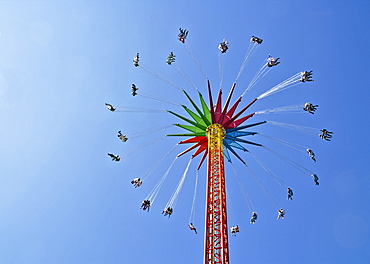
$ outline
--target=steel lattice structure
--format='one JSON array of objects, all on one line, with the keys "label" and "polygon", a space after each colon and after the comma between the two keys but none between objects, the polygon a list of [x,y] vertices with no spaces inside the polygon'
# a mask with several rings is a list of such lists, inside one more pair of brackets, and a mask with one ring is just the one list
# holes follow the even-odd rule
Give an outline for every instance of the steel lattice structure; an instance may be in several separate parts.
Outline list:
[{"label": "steel lattice structure", "polygon": [[229,263],[228,236],[226,200],[226,194],[224,168],[223,145],[223,141],[225,134],[224,128],[219,124],[213,124],[207,128],[208,148],[208,172],[207,179],[205,229],[205,246],[204,263]]},{"label": "steel lattice structure", "polygon": [[193,158],[203,152],[203,156],[199,162],[198,170],[208,155],[208,165],[206,195],[205,237],[204,252],[204,264],[229,264],[228,232],[226,204],[226,194],[224,164],[224,154],[230,161],[229,151],[233,153],[238,159],[245,163],[235,151],[234,148],[241,149],[247,151],[240,143],[245,143],[260,146],[260,144],[242,139],[241,137],[248,136],[256,134],[256,132],[247,132],[242,130],[265,123],[265,121],[248,125],[240,126],[255,114],[250,114],[243,117],[239,118],[257,99],[255,99],[234,115],[238,105],[241,101],[241,97],[228,109],[236,84],[234,83],[227,98],[225,103],[222,108],[222,90],[219,91],[217,101],[214,106],[213,102],[210,82],[207,79],[209,100],[209,107],[205,102],[200,92],[199,97],[202,107],[198,107],[185,91],[183,91],[195,109],[197,113],[195,113],[183,105],[183,107],[193,120],[188,119],[171,111],[168,112],[192,125],[176,125],[194,133],[182,134],[171,134],[167,136],[187,136],[191,138],[179,142],[179,144],[191,143],[195,144],[178,155],[178,157],[192,150],[198,148],[192,156]]}]

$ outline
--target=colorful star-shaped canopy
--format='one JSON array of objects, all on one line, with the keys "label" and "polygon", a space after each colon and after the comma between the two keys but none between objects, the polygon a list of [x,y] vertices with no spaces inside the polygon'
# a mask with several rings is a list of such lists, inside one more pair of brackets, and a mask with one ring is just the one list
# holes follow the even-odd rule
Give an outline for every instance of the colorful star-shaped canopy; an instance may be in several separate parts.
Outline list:
[{"label": "colorful star-shaped canopy", "polygon": [[234,83],[227,98],[224,106],[222,108],[222,89],[219,90],[217,101],[215,105],[213,103],[211,90],[209,80],[208,85],[209,101],[210,107],[208,107],[202,96],[202,94],[198,92],[201,105],[199,108],[185,91],[183,91],[190,102],[193,106],[197,113],[194,112],[183,105],[182,106],[193,120],[184,117],[171,111],[167,111],[185,121],[190,125],[175,124],[175,125],[193,133],[179,134],[170,134],[166,136],[184,136],[191,137],[178,143],[179,144],[192,143],[193,145],[178,155],[178,157],[194,149],[197,149],[192,156],[192,159],[204,151],[204,153],[198,167],[198,170],[208,154],[208,140],[206,132],[207,128],[212,124],[221,124],[225,130],[225,136],[223,140],[224,150],[224,156],[231,162],[229,151],[237,157],[241,162],[245,163],[241,157],[236,153],[235,149],[239,149],[245,151],[249,151],[241,144],[244,143],[259,146],[263,145],[242,139],[242,137],[256,134],[258,132],[253,132],[241,131],[247,128],[265,123],[267,121],[242,126],[240,125],[255,114],[253,113],[240,118],[239,118],[257,99],[254,100],[236,114],[234,114],[242,98],[241,97],[229,108],[230,101],[236,85],[236,83]]}]

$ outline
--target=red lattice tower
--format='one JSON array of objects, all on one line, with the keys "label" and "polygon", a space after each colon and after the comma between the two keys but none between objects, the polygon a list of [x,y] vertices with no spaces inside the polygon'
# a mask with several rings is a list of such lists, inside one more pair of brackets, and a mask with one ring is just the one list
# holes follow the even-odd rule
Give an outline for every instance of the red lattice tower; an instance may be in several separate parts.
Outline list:
[{"label": "red lattice tower", "polygon": [[213,124],[207,128],[208,146],[208,168],[207,179],[206,202],[205,239],[205,248],[204,263],[221,263],[225,264],[229,263],[228,236],[226,201],[226,194],[224,168],[223,145],[223,139],[225,135],[225,131],[222,125],[218,124]]},{"label": "red lattice tower", "polygon": [[248,132],[243,130],[266,122],[265,121],[257,123],[241,126],[246,120],[252,117],[255,113],[239,118],[257,99],[255,99],[237,113],[235,114],[237,107],[241,101],[241,97],[229,108],[230,101],[236,85],[234,82],[224,105],[222,107],[222,90],[219,91],[216,104],[213,104],[212,94],[209,80],[208,83],[209,107],[205,102],[201,94],[198,94],[201,104],[199,108],[185,91],[183,91],[195,109],[196,113],[184,106],[183,107],[193,120],[184,117],[171,111],[167,111],[185,121],[191,125],[186,125],[174,124],[193,133],[182,134],[171,134],[167,136],[184,136],[191,137],[178,143],[181,144],[194,144],[177,156],[179,157],[192,150],[197,149],[192,156],[192,159],[203,152],[203,156],[199,162],[198,170],[207,156],[208,158],[206,200],[204,264],[229,264],[229,259],[227,215],[226,204],[226,194],[224,164],[224,153],[229,151],[245,164],[245,163],[233,148],[236,147],[245,151],[247,150],[239,143],[243,143],[261,146],[260,144],[242,139],[242,137],[256,134],[256,132]]}]

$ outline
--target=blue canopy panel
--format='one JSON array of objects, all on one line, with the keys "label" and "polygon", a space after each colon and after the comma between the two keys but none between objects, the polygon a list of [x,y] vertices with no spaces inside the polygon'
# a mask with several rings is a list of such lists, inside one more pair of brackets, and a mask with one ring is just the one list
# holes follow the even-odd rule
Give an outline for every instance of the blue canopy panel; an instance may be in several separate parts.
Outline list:
[{"label": "blue canopy panel", "polygon": [[250,132],[236,131],[232,131],[230,132],[226,131],[226,135],[229,137],[238,137],[252,135],[254,135],[258,132]]},{"label": "blue canopy panel", "polygon": [[226,134],[225,139],[226,139],[230,140],[234,142],[238,142],[250,144],[258,146],[262,146],[261,144],[253,142],[238,138],[234,137],[230,137],[227,135]]},{"label": "blue canopy panel", "polygon": [[224,156],[224,158],[225,156],[227,160],[231,163],[232,163],[231,160],[230,155],[226,147],[223,148]]},{"label": "blue canopy panel", "polygon": [[244,151],[247,151],[247,149],[238,143],[233,140],[226,138],[223,140],[225,146],[225,142],[228,146],[240,149]]},{"label": "blue canopy panel", "polygon": [[[241,162],[245,164],[244,160],[232,149],[235,148],[240,149],[244,151],[248,151],[247,149],[238,143],[231,139],[225,138],[223,140],[224,150],[230,150]],[[228,155],[227,158],[230,163],[231,161],[230,156],[228,152],[227,155]],[[224,152],[225,154],[225,151]]]},{"label": "blue canopy panel", "polygon": [[226,143],[226,145],[224,142],[224,146],[234,154],[236,158],[237,157],[243,164],[246,164],[242,158],[235,152],[230,145]]},{"label": "blue canopy panel", "polygon": [[227,133],[235,131],[242,130],[246,128],[248,128],[262,124],[266,123],[268,121],[263,121],[261,122],[260,122],[248,125],[235,127],[236,128],[231,128],[226,130]]}]

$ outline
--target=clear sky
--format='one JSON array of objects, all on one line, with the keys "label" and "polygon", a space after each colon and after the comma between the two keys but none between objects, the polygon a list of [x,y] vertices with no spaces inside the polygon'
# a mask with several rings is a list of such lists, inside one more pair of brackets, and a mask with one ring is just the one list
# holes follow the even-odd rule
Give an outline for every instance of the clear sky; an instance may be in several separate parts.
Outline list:
[{"label": "clear sky", "polygon": [[[280,186],[246,153],[239,152],[279,206],[286,210],[286,219],[277,221],[277,206],[249,172],[235,157],[232,161],[258,214],[256,225],[249,225],[250,211],[230,166],[226,164],[227,189],[229,194],[229,225],[239,224],[240,230],[236,237],[229,237],[230,263],[292,263],[297,264],[370,263],[370,243],[369,228],[370,216],[368,119],[369,81],[368,60],[370,1],[152,1],[0,1],[0,263],[65,264],[122,263],[126,264],[189,263],[203,263],[205,178],[206,166],[200,169],[194,220],[198,236],[188,229],[198,157],[192,163],[171,219],[160,215],[181,177],[190,158],[189,154],[179,158],[170,172],[149,213],[139,209],[141,203],[169,167],[176,154],[184,150],[186,146],[179,146],[147,177],[140,188],[134,189],[129,182],[134,178],[142,176],[182,138],[165,138],[144,148],[152,140],[169,133],[183,133],[182,129],[173,127],[139,136],[150,129],[183,122],[168,113],[109,112],[103,103],[125,107],[170,110],[184,115],[184,110],[179,106],[143,97],[140,93],[156,95],[160,98],[191,106],[182,92],[150,73],[132,65],[133,56],[139,51],[141,61],[186,91],[198,102],[195,91],[184,78],[165,63],[169,51],[176,53],[176,64],[207,98],[205,78],[177,37],[179,27],[189,29],[187,42],[211,82],[214,93],[220,88],[217,46],[225,37],[231,45],[225,56],[223,87],[225,98],[240,68],[252,35],[262,38],[263,42],[246,66],[237,83],[234,101],[243,92],[268,55],[280,57],[281,64],[274,68],[243,97],[242,106],[270,88],[300,71],[314,70],[313,82],[299,85],[257,101],[250,112],[289,105],[311,102],[319,105],[316,114],[298,113],[257,115],[248,122],[268,120],[334,131],[333,141],[329,142],[285,128],[265,124],[250,130],[313,149],[318,160],[315,164],[308,155],[256,134],[251,139],[285,156],[318,175],[321,185],[316,187],[310,177],[262,148],[246,146],[294,190],[294,201],[286,201],[286,190]],[[116,164],[107,156],[108,152],[122,155],[122,160]],[[117,137],[118,129],[129,136],[129,140],[123,144]],[[138,97],[130,96],[132,82],[139,86]]]}]

